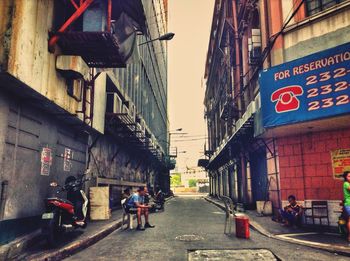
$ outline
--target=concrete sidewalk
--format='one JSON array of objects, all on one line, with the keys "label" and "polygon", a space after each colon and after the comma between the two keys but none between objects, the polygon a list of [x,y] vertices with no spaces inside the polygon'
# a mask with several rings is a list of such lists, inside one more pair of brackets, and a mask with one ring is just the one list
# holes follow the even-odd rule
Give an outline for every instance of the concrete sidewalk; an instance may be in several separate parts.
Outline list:
[{"label": "concrete sidewalk", "polygon": [[[56,248],[49,249],[39,230],[19,238],[6,245],[0,246],[0,260],[60,260],[75,253],[92,245],[108,235],[122,226],[122,210],[120,209],[112,212],[112,216],[109,220],[97,221],[90,221],[86,229],[78,229],[69,233],[64,234],[59,246]],[[168,197],[166,201],[170,200],[173,197]]]},{"label": "concrete sidewalk", "polygon": [[[276,222],[271,219],[271,216],[259,216],[256,211],[247,211],[243,213],[248,216],[250,221],[250,225],[253,229],[266,236],[272,238],[288,242],[311,247],[336,253],[348,256],[350,256],[350,246],[346,240],[342,238],[340,234],[326,231],[315,231],[315,229],[306,227],[307,228],[294,228],[282,226],[282,224]],[[210,197],[204,198],[209,202],[214,204],[220,208],[225,209],[224,203],[216,198]]]},{"label": "concrete sidewalk", "polygon": [[71,255],[82,249],[83,249],[95,243],[106,236],[111,233],[122,225],[122,210],[117,210],[112,212],[112,216],[110,220],[96,221],[90,221],[86,229],[80,229],[64,234],[59,246],[57,248],[49,249],[46,244],[45,240],[40,236],[37,237],[37,242],[31,246],[23,253],[19,256],[14,259],[19,260],[59,260]]}]

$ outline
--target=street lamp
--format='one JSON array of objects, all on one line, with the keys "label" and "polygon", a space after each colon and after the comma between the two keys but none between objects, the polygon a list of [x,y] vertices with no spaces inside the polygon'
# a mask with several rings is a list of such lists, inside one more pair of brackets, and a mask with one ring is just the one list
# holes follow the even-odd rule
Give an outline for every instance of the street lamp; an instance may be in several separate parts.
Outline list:
[{"label": "street lamp", "polygon": [[176,35],[175,34],[170,32],[171,33],[167,33],[157,38],[153,39],[150,40],[139,44],[139,46],[155,41],[159,40],[160,41],[168,41],[172,39],[174,39],[172,38]]}]

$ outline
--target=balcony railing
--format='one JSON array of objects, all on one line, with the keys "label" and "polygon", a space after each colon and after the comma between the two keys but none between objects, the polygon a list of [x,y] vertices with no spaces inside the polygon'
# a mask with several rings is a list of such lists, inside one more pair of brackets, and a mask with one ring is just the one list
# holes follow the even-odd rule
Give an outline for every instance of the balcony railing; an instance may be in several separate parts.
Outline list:
[{"label": "balcony railing", "polygon": [[[81,56],[88,66],[98,68],[110,68],[125,67],[127,61],[135,48],[136,42],[136,37],[138,30],[145,34],[145,16],[141,0],[129,1],[115,1],[109,0],[105,1],[91,0],[72,0],[66,2],[64,8],[67,12],[71,12],[70,16],[56,32],[50,32],[49,49],[54,52],[56,43],[60,46],[61,50],[64,54]],[[77,23],[78,19],[80,24],[75,29],[73,23]],[[62,14],[57,12],[56,17],[62,17]],[[98,4],[92,5],[97,2]]]}]

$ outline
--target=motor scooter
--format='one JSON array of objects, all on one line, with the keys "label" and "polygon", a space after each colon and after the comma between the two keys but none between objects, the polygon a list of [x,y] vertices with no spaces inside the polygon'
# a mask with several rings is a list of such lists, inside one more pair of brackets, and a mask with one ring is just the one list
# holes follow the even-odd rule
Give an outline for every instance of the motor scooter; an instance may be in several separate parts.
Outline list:
[{"label": "motor scooter", "polygon": [[[78,228],[86,228],[87,224],[86,219],[88,200],[82,188],[83,183],[90,180],[83,175],[79,178],[75,178],[74,176],[69,176],[66,180],[65,185],[61,186],[55,182],[50,182],[50,187],[57,188],[56,195],[45,199],[46,210],[42,215],[42,233],[50,246],[54,247],[58,244],[63,233],[71,231]],[[67,199],[64,199],[60,196],[62,192],[67,192]]]}]

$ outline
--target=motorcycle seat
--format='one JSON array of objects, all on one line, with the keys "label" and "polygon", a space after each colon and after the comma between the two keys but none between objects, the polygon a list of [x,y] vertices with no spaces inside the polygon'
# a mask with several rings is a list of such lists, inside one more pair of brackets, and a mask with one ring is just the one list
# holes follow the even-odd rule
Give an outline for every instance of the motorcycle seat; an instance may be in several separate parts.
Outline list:
[{"label": "motorcycle seat", "polygon": [[72,205],[74,204],[70,201],[65,199],[54,197],[53,198],[49,198],[46,200],[56,200],[60,202]]}]

